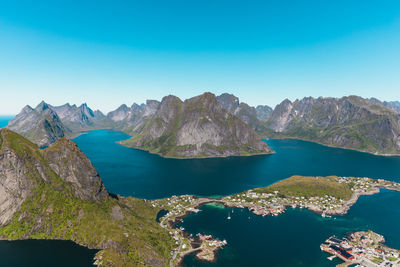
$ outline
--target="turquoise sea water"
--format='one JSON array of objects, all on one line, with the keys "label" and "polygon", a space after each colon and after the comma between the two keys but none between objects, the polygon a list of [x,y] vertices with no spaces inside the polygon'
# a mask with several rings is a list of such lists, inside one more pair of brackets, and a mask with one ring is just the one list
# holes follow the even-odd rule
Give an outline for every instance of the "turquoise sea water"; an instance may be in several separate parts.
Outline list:
[{"label": "turquoise sea water", "polygon": [[[212,195],[225,195],[239,192],[254,187],[265,186],[295,174],[304,175],[325,175],[364,176],[400,181],[400,157],[384,157],[348,150],[327,147],[312,143],[294,140],[270,140],[266,141],[277,153],[263,156],[181,160],[164,158],[141,151],[121,146],[115,142],[128,138],[126,134],[113,131],[100,130],[90,132],[73,139],[95,165],[109,192],[151,199],[183,194]],[[361,197],[346,216],[338,216],[334,219],[324,218],[307,210],[291,209],[286,213],[277,217],[262,217],[253,215],[246,210],[235,209],[230,222],[226,218],[229,210],[220,207],[204,206],[201,213],[189,215],[184,221],[183,226],[191,233],[209,233],[228,241],[228,246],[220,252],[218,262],[209,264],[197,261],[191,256],[185,259],[185,265],[190,266],[332,266],[336,263],[326,260],[327,255],[320,251],[319,244],[327,237],[333,234],[340,236],[350,231],[372,229],[386,236],[388,246],[400,247],[400,211],[397,207],[400,203],[400,192],[385,191],[378,195]],[[22,247],[16,246],[14,242],[0,241],[0,258],[11,263],[7,266],[24,266],[22,260],[20,264],[15,257],[31,247],[42,251],[46,255],[46,245],[40,241],[21,241]],[[93,252],[66,241],[53,247],[60,253],[60,261],[65,257],[71,257],[80,266],[90,266]],[[39,265],[34,262],[29,266],[58,266],[58,261],[51,257],[42,257]],[[43,241],[51,243],[56,241]]]},{"label": "turquoise sea water", "polygon": [[[195,234],[200,232],[210,234],[221,239],[226,239],[229,244],[219,252],[217,262],[213,263],[199,262],[192,255],[184,259],[184,266],[294,266],[334,266],[341,261],[331,261],[327,260],[328,255],[320,250],[319,245],[330,235],[344,236],[350,232],[370,229],[382,234],[386,237],[387,245],[400,248],[400,211],[398,207],[400,200],[400,193],[386,190],[379,194],[371,196],[364,196],[352,207],[347,215],[330,218],[323,218],[319,215],[309,211],[289,208],[287,212],[276,217],[267,217],[257,216],[247,210],[241,209],[224,209],[207,206],[200,207],[201,212],[189,215],[179,226],[183,226],[187,232]],[[229,211],[232,220],[226,220]]]},{"label": "turquoise sea water", "polygon": [[15,116],[1,115],[0,116],[0,128],[2,128],[8,125],[8,122]]},{"label": "turquoise sea water", "polygon": [[328,147],[308,142],[293,140],[266,140],[276,154],[245,157],[238,157],[203,159],[166,159],[148,152],[124,147],[115,142],[129,138],[125,133],[103,130],[90,132],[73,139],[91,160],[98,171],[107,189],[111,192],[123,195],[151,199],[166,197],[176,194],[193,194],[206,196],[225,195],[236,193],[255,187],[266,186],[279,180],[287,178],[293,175],[318,175],[367,176],[373,178],[382,178],[400,181],[400,157],[383,157],[355,151]]}]

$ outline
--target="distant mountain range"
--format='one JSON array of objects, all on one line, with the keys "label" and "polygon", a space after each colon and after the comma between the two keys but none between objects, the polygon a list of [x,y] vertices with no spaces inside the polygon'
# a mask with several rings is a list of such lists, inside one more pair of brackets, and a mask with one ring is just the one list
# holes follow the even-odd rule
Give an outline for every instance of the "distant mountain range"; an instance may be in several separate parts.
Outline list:
[{"label": "distant mountain range", "polygon": [[235,95],[225,93],[216,97],[210,93],[205,94],[183,101],[174,96],[164,97],[161,102],[154,100],[149,100],[144,104],[123,105],[105,115],[98,111],[93,111],[85,104],[79,106],[67,104],[60,106],[52,106],[43,102],[34,109],[27,105],[10,123],[8,127],[41,146],[48,146],[59,138],[76,136],[81,131],[106,128],[123,131],[133,137],[121,143],[127,146],[144,149],[168,157],[203,157],[259,154],[272,152],[259,137],[296,138],[334,146],[354,149],[379,154],[400,154],[400,103],[381,101],[375,98],[367,99],[355,96],[336,98],[316,98],[308,97],[292,102],[286,99],[273,109],[268,106],[253,107],[239,100]]},{"label": "distant mountain range", "polygon": [[285,137],[298,138],[334,146],[354,149],[379,154],[400,154],[400,114],[396,110],[395,105],[387,102],[382,102],[376,99],[366,99],[356,96],[350,96],[339,98],[315,98],[309,97],[292,102],[286,99],[276,107],[267,122],[266,127],[274,131],[269,136],[278,137]]},{"label": "distant mountain range", "polygon": [[255,108],[250,107],[244,103],[238,103],[238,107],[231,111],[225,110],[219,101],[226,96],[217,97],[209,92],[205,94],[183,101],[174,96],[163,97],[163,101],[149,100],[144,104],[139,105],[135,103],[129,107],[125,104],[105,115],[98,111],[93,111],[85,104],[79,106],[67,104],[60,106],[52,106],[44,102],[40,103],[35,109],[27,106],[9,123],[8,128],[22,135],[42,147],[46,147],[55,142],[58,138],[67,137],[72,137],[82,131],[104,128],[119,130],[127,133],[133,137],[121,143],[127,146],[143,149],[168,157],[208,157],[249,155],[271,153],[273,152],[264,141],[255,132],[259,124]]}]

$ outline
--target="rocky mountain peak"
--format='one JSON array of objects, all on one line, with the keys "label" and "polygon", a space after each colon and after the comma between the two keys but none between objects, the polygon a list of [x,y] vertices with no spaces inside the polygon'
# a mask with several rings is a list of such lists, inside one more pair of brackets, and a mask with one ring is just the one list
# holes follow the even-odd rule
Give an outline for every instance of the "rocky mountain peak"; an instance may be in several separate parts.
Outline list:
[{"label": "rocky mountain peak", "polygon": [[109,195],[103,185],[96,171],[87,158],[77,147],[75,143],[64,138],[60,139],[47,149],[41,150],[34,144],[11,130],[5,128],[0,130],[0,225],[4,225],[12,219],[14,213],[18,211],[24,201],[35,193],[35,189],[46,184],[58,192],[67,188],[71,187],[76,197],[88,201],[100,201]]},{"label": "rocky mountain peak", "polygon": [[233,95],[233,94],[224,93],[218,96],[217,97],[218,102],[222,105],[221,106],[229,112],[233,114],[234,114],[236,110],[239,106],[239,98]]},{"label": "rocky mountain peak", "polygon": [[21,113],[29,113],[33,111],[34,109],[29,105],[27,105],[22,109]]},{"label": "rocky mountain peak", "polygon": [[61,138],[44,150],[44,156],[52,169],[59,175],[62,180],[72,183],[73,185],[76,196],[82,199],[95,201],[105,198],[108,194],[96,170],[87,157],[77,146],[75,142],[65,138]]},{"label": "rocky mountain peak", "polygon": [[37,106],[35,109],[37,112],[41,113],[46,110],[50,108],[49,107],[47,103],[43,101],[41,101]]},{"label": "rocky mountain peak", "polygon": [[270,153],[271,151],[266,143],[262,142],[251,128],[237,117],[231,114],[220,105],[215,95],[211,93],[206,93],[191,98],[182,102],[178,97],[170,95],[163,98],[155,114],[149,118],[148,123],[129,140],[121,143],[126,145],[146,149],[164,156],[173,157],[194,157],[225,156],[249,154],[257,154]]},{"label": "rocky mountain peak", "polygon": [[256,108],[256,110],[257,118],[262,121],[266,121],[271,115],[273,111],[274,110],[270,107],[266,105],[258,105]]}]

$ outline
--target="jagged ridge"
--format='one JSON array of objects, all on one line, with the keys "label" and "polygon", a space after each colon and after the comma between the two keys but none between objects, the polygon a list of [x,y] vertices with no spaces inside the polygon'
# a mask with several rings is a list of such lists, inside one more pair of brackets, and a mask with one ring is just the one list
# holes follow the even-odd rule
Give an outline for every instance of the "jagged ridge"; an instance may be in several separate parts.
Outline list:
[{"label": "jagged ridge", "polygon": [[164,97],[156,112],[146,123],[142,130],[136,133],[130,140],[122,142],[122,144],[133,147],[140,148],[169,157],[198,157],[221,156],[244,155],[260,154],[271,153],[272,151],[256,134],[248,125],[235,116],[231,114],[220,105],[214,95],[209,92],[182,102],[179,98],[172,96]]}]

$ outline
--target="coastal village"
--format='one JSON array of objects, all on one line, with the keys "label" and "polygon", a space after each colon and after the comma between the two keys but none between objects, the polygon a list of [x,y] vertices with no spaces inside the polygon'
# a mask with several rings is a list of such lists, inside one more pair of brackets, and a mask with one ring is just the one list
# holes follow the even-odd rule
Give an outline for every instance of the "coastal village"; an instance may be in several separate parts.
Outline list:
[{"label": "coastal village", "polygon": [[384,237],[371,231],[365,232],[362,231],[349,234],[347,238],[338,239],[337,237],[333,236],[327,239],[320,247],[323,251],[333,255],[327,259],[333,260],[333,257],[337,257],[344,261],[344,265],[348,266],[356,264],[360,266],[373,267],[377,267],[381,266],[388,267],[396,267],[400,266],[400,251],[383,245],[385,241]]},{"label": "coastal village", "polygon": [[[294,176],[268,187],[252,189],[241,193],[220,198],[205,198],[188,195],[176,196],[152,201],[152,206],[168,212],[161,218],[160,225],[167,230],[175,241],[176,246],[171,253],[171,267],[176,265],[188,254],[195,253],[198,259],[206,261],[215,261],[215,255],[217,251],[225,246],[229,241],[217,239],[206,233],[199,233],[195,236],[189,235],[183,227],[176,228],[175,224],[182,221],[189,213],[198,212],[203,204],[212,203],[220,203],[226,207],[247,208],[255,214],[262,216],[276,216],[284,212],[289,207],[293,208],[308,209],[319,214],[323,217],[346,214],[349,209],[358,199],[362,195],[371,195],[380,192],[381,188],[400,191],[400,183],[379,179],[331,176],[327,177],[310,177]],[[306,186],[312,183],[314,187],[310,192]],[[341,194],[339,189],[346,189]],[[380,265],[384,266],[397,266],[395,265]]]},{"label": "coastal village", "polygon": [[400,184],[395,182],[388,181],[381,179],[329,176],[331,177],[314,177],[317,179],[329,179],[340,184],[346,184],[352,192],[351,196],[347,199],[333,196],[326,192],[326,194],[313,195],[309,193],[305,194],[301,194],[301,192],[291,192],[283,194],[278,190],[269,190],[268,187],[265,188],[249,190],[242,193],[222,198],[223,203],[228,207],[249,208],[254,214],[264,216],[276,216],[284,212],[287,207],[298,208],[305,208],[320,214],[322,217],[334,215],[341,215],[346,214],[348,210],[358,199],[362,195],[371,195],[379,192],[381,187],[392,190],[400,191]]}]

